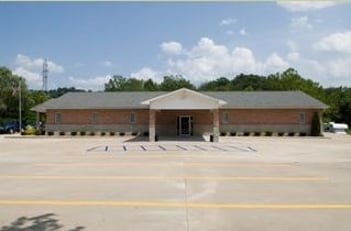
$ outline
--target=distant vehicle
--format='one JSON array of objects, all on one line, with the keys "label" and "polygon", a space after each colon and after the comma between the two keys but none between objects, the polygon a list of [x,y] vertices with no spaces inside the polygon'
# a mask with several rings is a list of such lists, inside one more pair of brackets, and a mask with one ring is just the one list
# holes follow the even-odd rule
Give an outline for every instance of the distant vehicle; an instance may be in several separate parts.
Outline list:
[{"label": "distant vehicle", "polygon": [[6,129],[2,126],[0,126],[0,134],[3,134],[7,133]]},{"label": "distant vehicle", "polygon": [[7,134],[8,133],[13,134],[13,133],[18,132],[19,132],[20,128],[19,130],[19,122],[15,121],[12,121],[5,123],[4,126],[3,126]]},{"label": "distant vehicle", "polygon": [[343,123],[328,122],[330,123],[325,123],[324,125],[324,129],[326,132],[330,132],[340,134],[347,134],[346,131],[348,129],[348,125]]}]

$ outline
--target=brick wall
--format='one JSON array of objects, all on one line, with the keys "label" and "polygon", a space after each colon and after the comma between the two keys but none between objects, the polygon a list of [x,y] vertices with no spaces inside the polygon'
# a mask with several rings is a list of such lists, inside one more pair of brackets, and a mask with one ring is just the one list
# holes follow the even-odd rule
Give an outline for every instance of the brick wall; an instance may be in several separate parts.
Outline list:
[{"label": "brick wall", "polygon": [[[144,109],[138,110],[48,110],[47,115],[47,130],[59,131],[62,130],[66,131],[75,130],[107,130],[139,132],[148,131],[149,111]],[[222,109],[219,111],[220,127],[220,132],[245,131],[265,131],[270,130],[279,132],[280,131],[288,132],[292,131],[297,132],[304,132],[309,133],[313,113],[317,110],[305,109]],[[156,132],[160,135],[176,135],[177,116],[186,115],[193,117],[193,126],[195,135],[201,135],[205,133],[213,131],[213,113],[209,110],[199,110],[195,111],[187,110],[162,110],[156,112]],[[56,112],[61,114],[61,123],[56,125],[54,119]],[[130,123],[129,118],[130,112],[134,112],[136,117],[135,123]],[[223,122],[223,113],[228,112],[228,123]],[[301,113],[305,113],[305,123],[301,123],[300,118]],[[93,123],[92,118],[94,112],[96,115],[96,124]]]},{"label": "brick wall", "polygon": [[110,124],[129,124],[129,118],[130,112],[134,112],[136,116],[136,120],[135,124],[148,124],[148,119],[149,115],[148,110],[141,109],[143,110],[48,110],[47,115],[47,124],[54,124],[55,113],[61,113],[61,124],[77,124],[81,125],[88,124],[93,124],[92,119],[92,114],[95,113],[97,114],[97,124],[107,125]]},{"label": "brick wall", "polygon": [[299,113],[305,113],[305,124],[310,124],[312,120],[315,110],[307,109],[231,109],[227,110],[223,109],[220,112],[220,121],[223,125],[223,113],[228,111],[229,115],[229,119],[228,124],[237,124],[235,125],[242,124],[300,124],[299,119]]}]

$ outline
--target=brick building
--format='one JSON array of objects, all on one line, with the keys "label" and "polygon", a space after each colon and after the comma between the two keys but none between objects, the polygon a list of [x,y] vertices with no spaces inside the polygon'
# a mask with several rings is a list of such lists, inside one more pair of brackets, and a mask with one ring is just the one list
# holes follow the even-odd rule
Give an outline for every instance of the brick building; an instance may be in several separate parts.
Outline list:
[{"label": "brick building", "polygon": [[321,102],[300,91],[280,91],[246,92],[233,91],[229,92],[198,92],[183,88],[170,92],[110,92],[68,93],[58,98],[49,100],[33,108],[37,113],[46,113],[46,131],[106,131],[143,133],[148,132],[150,141],[154,141],[156,136],[182,137],[194,136],[213,135],[214,141],[218,141],[219,133],[262,132],[268,131],[275,132],[289,132],[310,134],[313,113],[320,113],[328,107]]}]

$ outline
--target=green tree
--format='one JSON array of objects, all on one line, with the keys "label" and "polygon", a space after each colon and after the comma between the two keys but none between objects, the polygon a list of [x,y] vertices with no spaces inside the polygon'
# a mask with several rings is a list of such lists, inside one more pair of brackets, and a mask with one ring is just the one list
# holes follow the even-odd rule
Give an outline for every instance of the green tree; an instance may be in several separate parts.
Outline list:
[{"label": "green tree", "polygon": [[199,90],[204,91],[227,91],[231,90],[231,85],[230,80],[225,77],[221,77],[215,80],[206,82],[200,85]]},{"label": "green tree", "polygon": [[85,90],[81,89],[77,89],[74,87],[61,87],[63,88],[52,89],[47,92],[49,97],[52,98],[57,98],[69,92],[85,92]]},{"label": "green tree", "polygon": [[252,90],[256,91],[261,90],[269,90],[269,86],[267,86],[267,82],[266,77],[257,75],[253,75],[251,74],[249,75],[241,74],[237,76],[231,81],[231,89],[234,90]]},{"label": "green tree", "polygon": [[1,122],[5,122],[3,121],[18,119],[19,109],[19,86],[21,86],[21,91],[24,105],[29,99],[26,98],[27,87],[24,79],[18,76],[13,74],[8,68],[4,67],[0,67],[0,117],[2,121]]},{"label": "green tree", "polygon": [[149,79],[145,81],[144,84],[144,88],[142,88],[146,91],[158,91],[159,89],[159,88],[158,84],[153,81],[152,79]]},{"label": "green tree", "polygon": [[182,88],[186,88],[195,90],[197,88],[188,80],[187,80],[180,75],[175,75],[177,76],[170,75],[172,76],[164,76],[163,79],[162,83],[160,85],[160,90],[167,91],[171,91],[176,90]]}]

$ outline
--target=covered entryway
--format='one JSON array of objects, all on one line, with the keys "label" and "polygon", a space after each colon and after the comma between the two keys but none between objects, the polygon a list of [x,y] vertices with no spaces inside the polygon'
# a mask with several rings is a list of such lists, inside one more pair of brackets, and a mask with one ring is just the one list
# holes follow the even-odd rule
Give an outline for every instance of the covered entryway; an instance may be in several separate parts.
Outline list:
[{"label": "covered entryway", "polygon": [[182,136],[188,136],[193,135],[193,131],[192,127],[193,127],[192,117],[189,115],[178,116],[177,119],[177,135]]},{"label": "covered entryway", "polygon": [[185,136],[200,135],[207,131],[214,136],[214,141],[218,141],[219,133],[219,120],[218,109],[227,102],[187,89],[183,88],[145,101],[141,103],[144,104],[149,105],[149,141],[155,141],[156,135],[170,135]]}]

